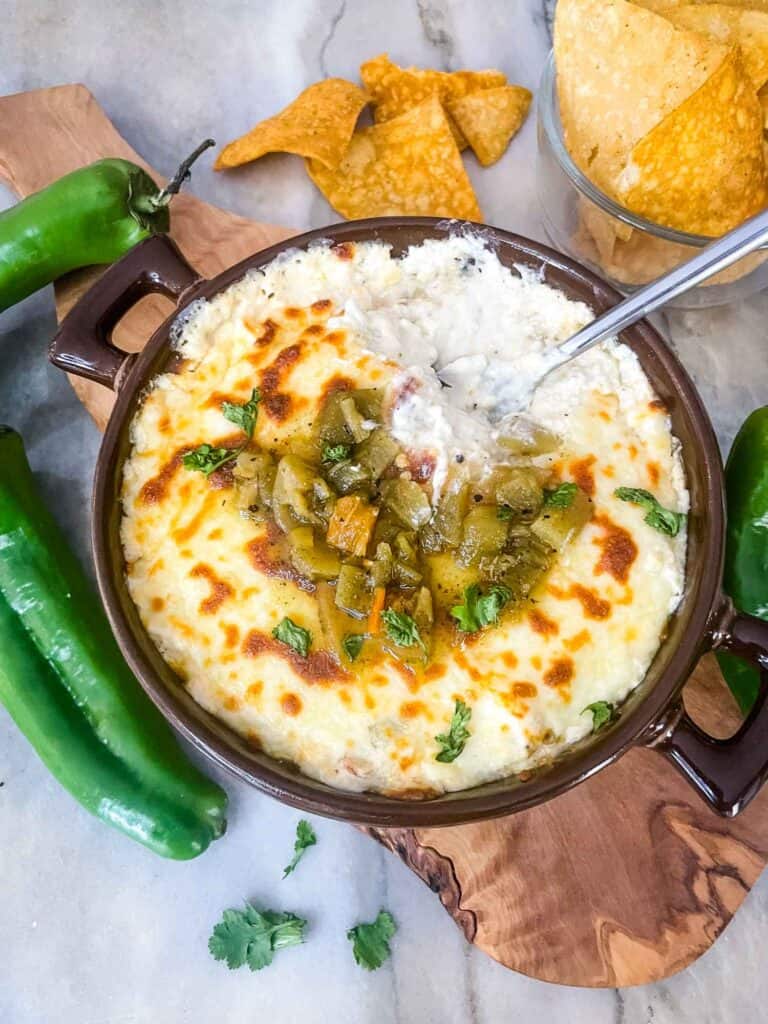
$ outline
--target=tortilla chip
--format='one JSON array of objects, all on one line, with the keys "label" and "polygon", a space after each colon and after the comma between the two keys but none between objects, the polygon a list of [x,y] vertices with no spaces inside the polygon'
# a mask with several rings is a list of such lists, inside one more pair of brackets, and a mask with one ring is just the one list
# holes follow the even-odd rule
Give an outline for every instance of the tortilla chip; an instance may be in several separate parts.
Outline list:
[{"label": "tortilla chip", "polygon": [[329,170],[316,160],[307,160],[309,175],[336,211],[348,219],[397,215],[421,215],[481,220],[481,211],[442,107],[436,96],[432,97],[399,117],[361,130],[354,134],[345,157],[336,171]]},{"label": "tortilla chip", "polygon": [[685,0],[631,0],[632,3],[643,8],[653,11],[658,13],[668,8],[682,6]]},{"label": "tortilla chip", "polygon": [[744,70],[738,51],[732,51],[714,75],[635,146],[621,180],[622,201],[633,211],[655,222],[674,228],[710,236],[719,236],[762,208],[768,198],[763,147],[762,112],[751,82]]},{"label": "tortilla chip", "polygon": [[[656,12],[661,12],[691,4],[709,4],[710,0],[630,0],[634,4]],[[727,6],[737,8],[746,8],[763,11],[768,11],[768,0],[728,0]]]},{"label": "tortilla chip", "polygon": [[[397,117],[434,95],[444,103],[461,98],[471,92],[505,85],[507,80],[503,73],[495,70],[444,72],[430,69],[402,68],[390,60],[387,54],[383,54],[361,65],[360,74],[366,90],[370,93],[374,106],[374,118],[377,123]],[[467,141],[449,116],[449,122],[459,147],[466,148]]]},{"label": "tortilla chip", "polygon": [[531,92],[523,87],[506,85],[471,93],[458,99],[447,101],[447,110],[469,143],[480,163],[485,167],[495,163],[503,154],[512,138],[521,127],[527,115],[532,98]]},{"label": "tortilla chip", "polygon": [[614,257],[614,252],[618,243],[622,241],[627,241],[631,238],[633,231],[631,227],[606,213],[583,196],[579,196],[578,215],[580,225],[593,241],[596,248],[598,257],[597,262],[604,266],[610,264]]},{"label": "tortilla chip", "polygon": [[691,4],[660,11],[663,17],[679,27],[704,33],[720,43],[740,46],[745,69],[758,91],[768,80],[768,9],[764,11],[739,8],[724,4]]},{"label": "tortilla chip", "polygon": [[347,149],[360,113],[369,100],[365,92],[351,82],[337,78],[331,78],[316,83],[305,90],[288,106],[277,115],[261,122],[245,135],[227,145],[218,156],[215,166],[217,170],[239,166],[272,152],[288,152],[313,159],[332,169],[339,165]]},{"label": "tortilla chip", "polygon": [[[592,229],[594,222],[587,217],[581,217],[580,225],[572,240],[575,252],[578,257],[597,266],[609,279],[621,285],[639,286],[648,283],[692,257],[700,250],[630,229],[626,240],[616,237],[609,253],[600,249],[600,240],[594,236]],[[702,282],[702,287],[733,282],[751,273],[768,259],[768,253],[759,252],[750,254],[706,281]]]},{"label": "tortilla chip", "polygon": [[624,0],[558,0],[555,16],[554,40],[560,113],[567,147],[580,168],[603,190],[615,196],[618,178],[634,146],[713,75],[727,55],[729,49],[699,34],[677,28],[661,16]]},{"label": "tortilla chip", "polygon": [[766,85],[758,92],[757,97],[762,109],[763,115],[764,131],[768,132],[768,85]]}]

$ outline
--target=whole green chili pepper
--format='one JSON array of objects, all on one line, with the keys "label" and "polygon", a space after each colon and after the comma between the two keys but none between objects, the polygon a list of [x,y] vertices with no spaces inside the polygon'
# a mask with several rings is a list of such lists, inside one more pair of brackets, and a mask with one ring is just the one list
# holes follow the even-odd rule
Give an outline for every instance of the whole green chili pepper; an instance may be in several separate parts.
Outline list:
[{"label": "whole green chili pepper", "polygon": [[0,427],[0,699],[53,775],[85,808],[162,856],[178,859],[194,858],[224,832],[227,797],[222,789],[203,775],[185,756],[167,723],[134,679],[119,651],[102,608],[35,486],[20,436],[9,427]]},{"label": "whole green chili pepper", "polygon": [[105,159],[71,172],[0,214],[0,313],[70,271],[86,266],[111,263],[150,235],[167,231],[170,223],[168,204],[189,175],[191,166],[200,154],[215,143],[208,138],[186,159],[167,186],[161,190],[143,168],[125,159]]},{"label": "whole green chili pepper", "polygon": [[[724,589],[739,610],[768,620],[768,405],[752,412],[740,429],[733,443],[726,465],[727,526],[724,577]],[[760,679],[758,671],[744,661],[726,653],[719,653],[718,660],[725,679],[744,713],[750,709],[759,691]]]}]

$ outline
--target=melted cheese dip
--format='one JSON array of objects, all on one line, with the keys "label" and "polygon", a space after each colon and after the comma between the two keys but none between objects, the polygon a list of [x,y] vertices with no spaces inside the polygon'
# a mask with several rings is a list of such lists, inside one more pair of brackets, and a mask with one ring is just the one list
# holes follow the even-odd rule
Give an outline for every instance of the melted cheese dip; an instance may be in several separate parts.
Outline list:
[{"label": "melted cheese dip", "polygon": [[[593,497],[595,516],[566,548],[524,609],[452,648],[444,644],[420,678],[390,658],[343,667],[323,648],[316,598],[285,562],[274,561],[265,526],[239,517],[229,501],[232,481],[183,469],[182,455],[199,444],[234,445],[243,440],[221,414],[221,401],[245,403],[256,386],[262,395],[254,441],[279,454],[293,435],[308,434],[326,394],[343,381],[354,387],[389,387],[389,427],[402,444],[432,457],[435,495],[456,458],[481,476],[489,463],[504,457],[496,443],[520,369],[542,359],[547,349],[592,319],[591,311],[526,273],[507,270],[477,236],[463,235],[414,247],[398,260],[383,243],[326,245],[290,252],[189,312],[174,337],[180,365],[156,379],[132,424],[133,450],[124,467],[122,535],[130,593],[154,642],[198,702],[269,754],[295,762],[306,774],[340,788],[413,796],[456,790],[532,768],[592,731],[591,702],[620,703],[643,678],[683,589],[685,531],[673,539],[645,524],[643,509],[614,498],[617,486],[646,488],[666,507],[685,513],[688,499],[680,453],[667,416],[631,350],[612,340],[552,375],[536,392],[530,416],[562,438],[562,449],[537,460],[561,480],[573,480]],[[435,735],[447,731],[457,698],[471,706],[470,739],[453,764],[438,763]],[[312,632],[313,647],[306,660],[272,638],[272,630],[286,615]]]}]

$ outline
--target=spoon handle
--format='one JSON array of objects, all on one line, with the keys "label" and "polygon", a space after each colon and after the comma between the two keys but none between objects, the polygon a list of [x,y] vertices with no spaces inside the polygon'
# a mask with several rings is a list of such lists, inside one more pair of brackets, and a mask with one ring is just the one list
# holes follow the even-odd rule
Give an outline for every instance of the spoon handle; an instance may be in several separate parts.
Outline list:
[{"label": "spoon handle", "polygon": [[768,243],[768,209],[749,219],[707,246],[695,256],[636,292],[585,327],[552,351],[554,367],[561,365],[595,345],[641,319],[661,306],[723,270],[739,259]]}]

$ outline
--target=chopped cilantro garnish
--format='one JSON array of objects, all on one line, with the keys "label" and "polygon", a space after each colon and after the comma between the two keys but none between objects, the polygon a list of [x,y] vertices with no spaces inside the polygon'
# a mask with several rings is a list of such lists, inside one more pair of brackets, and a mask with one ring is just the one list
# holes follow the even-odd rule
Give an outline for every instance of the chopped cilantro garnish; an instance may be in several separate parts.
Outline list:
[{"label": "chopped cilantro garnish", "polygon": [[201,444],[195,449],[185,454],[182,461],[184,469],[201,472],[208,476],[217,469],[237,456],[240,450],[220,447],[214,447],[209,444]]},{"label": "chopped cilantro garnish", "polygon": [[406,647],[415,646],[425,647],[415,620],[409,614],[386,608],[381,617],[385,625],[387,636],[398,646]]},{"label": "chopped cilantro garnish", "polygon": [[366,638],[361,634],[350,633],[345,635],[342,641],[342,646],[345,653],[350,661],[355,661],[359,655]]},{"label": "chopped cilantro garnish", "polygon": [[260,395],[258,388],[253,388],[250,399],[245,404],[237,404],[226,401],[222,402],[221,409],[225,418],[239,427],[248,437],[252,438],[257,418]]},{"label": "chopped cilantro garnish", "polygon": [[352,943],[353,954],[356,963],[368,970],[374,970],[382,966],[392,953],[388,942],[396,932],[396,925],[391,914],[385,910],[381,910],[374,922],[358,924],[347,932],[347,937]]},{"label": "chopped cilantro garnish", "polygon": [[596,733],[612,721],[615,715],[615,705],[606,701],[597,701],[587,706],[581,713],[592,712],[593,720],[592,732]]},{"label": "chopped cilantro garnish", "polygon": [[655,496],[646,490],[638,488],[620,487],[613,492],[618,499],[638,505],[645,511],[644,521],[653,528],[672,537],[676,536],[685,520],[685,514],[675,512],[666,508],[659,503]]},{"label": "chopped cilantro garnish", "polygon": [[470,735],[467,725],[471,717],[471,708],[461,700],[457,700],[448,732],[436,736],[435,738],[441,748],[435,759],[442,763],[451,763],[461,754]]},{"label": "chopped cilantro garnish", "polygon": [[545,489],[544,494],[544,505],[557,508],[569,508],[572,504],[578,490],[577,484],[570,482],[565,482],[552,489]]},{"label": "chopped cilantro garnish", "polygon": [[351,445],[343,444],[335,445],[324,445],[322,451],[322,461],[326,463],[334,463],[342,461],[348,458],[352,449]]},{"label": "chopped cilantro garnish", "polygon": [[293,872],[306,850],[317,843],[317,837],[311,825],[306,820],[301,819],[297,825],[293,856],[290,862],[284,870],[283,879]]},{"label": "chopped cilantro garnish", "polygon": [[485,595],[477,584],[473,584],[464,590],[464,602],[451,608],[451,616],[457,620],[459,628],[465,632],[475,632],[482,628],[496,623],[500,613],[506,603],[510,600],[511,594],[508,588],[498,584],[491,585]]},{"label": "chopped cilantro garnish", "polygon": [[294,623],[290,618],[286,617],[273,629],[272,634],[274,638],[287,645],[304,657],[308,655],[311,642],[311,635],[310,631]]},{"label": "chopped cilantro garnish", "polygon": [[222,919],[214,928],[209,941],[209,950],[215,959],[225,961],[230,969],[236,969],[246,964],[253,972],[271,964],[277,950],[302,943],[306,921],[293,914],[257,909],[247,902],[244,910],[225,910]]}]

